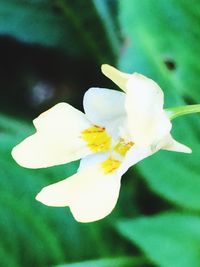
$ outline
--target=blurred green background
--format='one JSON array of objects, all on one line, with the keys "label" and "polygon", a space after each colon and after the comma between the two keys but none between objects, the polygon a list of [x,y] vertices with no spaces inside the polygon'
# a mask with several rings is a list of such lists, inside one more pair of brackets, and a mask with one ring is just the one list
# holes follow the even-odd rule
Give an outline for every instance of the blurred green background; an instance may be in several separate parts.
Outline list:
[{"label": "blurred green background", "polygon": [[64,267],[146,267],[154,266],[173,267],[200,267],[200,115],[196,114],[173,120],[173,136],[193,149],[192,155],[161,151],[136,165],[123,177],[120,198],[114,211],[107,218],[94,223],[82,224],[75,221],[67,208],[52,208],[44,206],[33,199],[43,186],[58,181],[75,173],[79,162],[46,169],[30,170],[18,166],[10,156],[11,148],[33,132],[32,120],[42,112],[60,101],[67,102],[82,110],[82,99],[85,91],[92,86],[118,89],[100,73],[101,63],[111,64],[126,72],[140,72],[154,79],[161,87],[165,94],[165,108],[179,105],[200,103],[200,2],[196,0],[78,0],[0,0],[0,177],[0,237],[0,267],[45,267],[49,266]]}]

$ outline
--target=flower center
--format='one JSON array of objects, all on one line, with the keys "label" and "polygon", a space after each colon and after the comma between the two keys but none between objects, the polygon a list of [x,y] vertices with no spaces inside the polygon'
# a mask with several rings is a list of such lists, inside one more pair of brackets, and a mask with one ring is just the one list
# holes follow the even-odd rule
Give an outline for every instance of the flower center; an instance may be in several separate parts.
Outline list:
[{"label": "flower center", "polygon": [[121,156],[125,156],[128,151],[134,144],[134,143],[130,141],[130,142],[127,143],[123,140],[125,139],[120,139],[120,141],[118,142],[114,148],[114,151],[121,155]]},{"label": "flower center", "polygon": [[111,138],[107,132],[105,128],[94,125],[94,126],[88,128],[81,132],[81,137],[87,144],[87,145],[91,151],[96,152],[104,152],[109,150],[111,145]]},{"label": "flower center", "polygon": [[[123,140],[125,139],[120,139],[120,140],[115,146],[113,150],[114,150],[114,153],[112,154],[116,154],[117,153],[119,155],[116,155],[117,158],[114,157],[112,156],[114,155],[109,156],[108,159],[107,159],[101,163],[101,166],[105,175],[108,174],[110,174],[117,170],[120,166],[122,162],[123,159],[128,151],[134,144],[133,142],[129,142],[127,143]],[[121,158],[119,159],[121,160],[117,159],[118,158]]]},{"label": "flower center", "polygon": [[118,160],[111,156],[110,157],[101,163],[101,167],[103,168],[104,174],[109,174],[113,173],[116,169],[118,169],[122,162]]}]

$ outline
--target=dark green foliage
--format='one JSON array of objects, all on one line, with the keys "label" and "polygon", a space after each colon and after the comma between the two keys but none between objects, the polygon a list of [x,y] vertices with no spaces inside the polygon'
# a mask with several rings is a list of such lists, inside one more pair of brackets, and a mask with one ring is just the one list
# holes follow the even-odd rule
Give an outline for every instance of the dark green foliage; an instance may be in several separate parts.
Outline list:
[{"label": "dark green foliage", "polygon": [[[129,72],[135,71],[144,73],[158,82],[165,93],[165,108],[179,105],[200,103],[200,81],[199,76],[200,72],[198,55],[200,51],[199,43],[200,37],[200,30],[197,26],[200,20],[200,6],[197,0],[192,2],[170,0],[132,1],[119,1],[119,17],[124,36],[128,41],[119,61],[120,68]],[[191,155],[162,151],[138,164],[137,168],[149,187],[159,195],[174,204],[188,212],[200,212],[200,145],[199,141],[200,131],[200,116],[198,114],[173,120],[173,136],[177,139],[191,147],[193,151]],[[124,236],[139,246],[153,262],[160,266],[168,267],[175,266],[199,266],[200,262],[199,254],[200,240],[200,221],[198,216],[189,215],[180,210],[176,213],[168,213],[145,218],[123,221],[118,224],[118,228]]]},{"label": "dark green foliage", "polygon": [[25,0],[21,1],[15,0],[10,1],[2,0],[1,3],[0,30],[0,34],[5,35],[10,35],[21,41],[29,43],[33,43],[47,46],[62,49],[68,54],[77,57],[83,57],[90,56],[100,64],[106,60],[113,61],[115,56],[110,43],[109,37],[103,23],[98,14],[92,1],[82,1],[58,0],[49,1],[45,0],[38,1],[34,0],[33,1]]},{"label": "dark green foliage", "polygon": [[117,257],[115,258],[105,259],[86,261],[82,261],[84,262],[70,264],[57,266],[58,267],[96,267],[132,267],[141,266],[142,260],[138,259],[135,257],[120,257],[122,258]]},{"label": "dark green foliage", "polygon": [[[198,10],[198,5],[191,9],[189,2],[187,10],[185,1],[181,1],[177,2],[172,0],[167,2],[162,0],[158,1],[131,1],[120,1],[120,19],[122,27],[130,39],[130,44],[125,53],[120,60],[120,65],[124,68],[129,69],[131,64],[133,69],[147,74],[157,81],[163,88],[165,95],[165,107],[169,107],[187,103],[188,97],[192,103],[197,103],[200,99],[200,95],[199,91],[200,81],[198,78],[200,73],[197,54],[200,52],[200,47],[195,43],[195,38],[200,38],[200,32],[196,27],[192,27],[193,19],[197,19],[199,15]],[[176,139],[190,146],[193,150],[193,154],[189,155],[167,152],[160,152],[139,164],[139,169],[150,186],[155,191],[170,200],[185,207],[200,210],[200,199],[199,195],[200,187],[199,171],[200,145],[199,140],[200,118],[197,114],[192,116],[181,118],[173,121],[173,134]],[[175,64],[175,69],[167,69],[166,62],[167,59]],[[136,57],[145,62],[145,64],[139,63]],[[191,29],[186,32],[187,26]],[[162,32],[165,34],[158,34]]]},{"label": "dark green foliage", "polygon": [[149,217],[143,217],[136,219],[123,220],[118,223],[117,226],[122,235],[143,249],[151,261],[155,263],[159,266],[168,267],[172,266],[183,267],[190,267],[188,266],[198,267],[200,260],[199,249],[200,237],[200,233],[199,229],[200,221],[199,217],[186,214],[182,214],[173,212],[171,212]]}]

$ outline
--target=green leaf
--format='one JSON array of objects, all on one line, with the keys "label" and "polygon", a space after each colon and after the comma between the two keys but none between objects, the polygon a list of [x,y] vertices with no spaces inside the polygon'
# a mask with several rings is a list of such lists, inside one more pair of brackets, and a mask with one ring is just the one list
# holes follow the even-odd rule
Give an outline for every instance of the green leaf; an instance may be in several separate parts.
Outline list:
[{"label": "green leaf", "polygon": [[[183,0],[179,1],[171,0],[167,1],[163,0],[142,1],[130,0],[119,1],[119,14],[121,28],[124,33],[125,37],[128,41],[119,61],[120,68],[129,72],[135,71],[143,73],[152,78],[160,85],[165,94],[165,108],[173,107],[183,105],[187,102],[194,104],[200,102],[200,82],[199,78],[200,74],[199,60],[197,56],[200,52],[200,47],[197,42],[200,38],[200,28],[195,26],[200,20],[200,14],[199,5],[194,4],[198,2],[193,0],[193,5]],[[173,129],[172,134],[174,138],[192,148],[193,153],[190,155],[172,152],[160,152],[145,160],[137,165],[140,172],[152,190],[169,200],[181,206],[191,209],[200,210],[200,178],[199,180],[200,166],[199,162],[200,154],[200,116],[197,114],[173,120]]]},{"label": "green leaf", "polygon": [[[127,70],[141,71],[165,85],[167,90],[175,91],[195,102],[195,103],[200,101],[199,87],[200,83],[198,78],[200,70],[197,54],[200,52],[200,48],[197,41],[200,37],[200,29],[194,26],[200,19],[200,11],[198,1],[194,0],[193,5],[183,0],[178,1],[172,0],[167,1],[163,0],[157,0],[148,1],[142,0],[139,2],[135,0],[126,0],[124,1],[119,1],[120,21],[124,36],[130,41],[126,44],[126,48],[120,59],[120,66]],[[167,67],[171,64],[172,67]]]},{"label": "green leaf", "polygon": [[24,0],[20,2],[15,0],[10,1],[2,0],[1,3],[0,30],[0,34],[8,34],[17,38],[22,41],[30,43],[36,43],[51,46],[63,47],[66,40],[70,41],[70,33],[64,28],[65,24],[63,18],[54,13],[52,6],[48,4],[48,1],[29,1]]},{"label": "green leaf", "polygon": [[110,37],[110,41],[112,44],[113,51],[115,52],[115,55],[118,55],[120,51],[120,42],[119,37],[117,33],[117,27],[111,12],[111,7],[109,6],[109,2],[105,0],[93,0],[95,6],[100,16],[101,17],[108,35]]},{"label": "green leaf", "polygon": [[3,0],[1,2],[0,27],[0,35],[8,35],[17,39],[22,42],[38,44],[61,49],[68,53],[71,56],[86,56],[102,62],[106,60],[113,62],[115,57],[112,48],[112,43],[103,22],[100,17],[94,5],[91,1],[83,2],[78,2],[61,0],[53,1],[41,0],[39,1],[35,0],[31,1],[25,0],[20,1],[16,0],[9,1]]},{"label": "green leaf", "polygon": [[146,254],[148,258],[158,266],[163,267],[186,267],[190,266],[195,267],[200,267],[200,256],[199,252],[200,240],[200,218],[196,216],[174,213],[165,213],[157,216],[119,221],[117,228],[122,235],[133,243],[138,245]]},{"label": "green leaf", "polygon": [[0,257],[2,266],[11,267],[20,267],[20,265],[18,265],[18,264],[11,256],[10,258],[10,254],[8,250],[8,249],[1,246],[0,247]]},{"label": "green leaf", "polygon": [[98,267],[132,267],[141,266],[141,263],[143,263],[143,260],[139,258],[135,257],[117,257],[119,258],[102,259],[87,261],[82,262],[78,263],[74,263],[70,264],[56,266],[59,267]]}]

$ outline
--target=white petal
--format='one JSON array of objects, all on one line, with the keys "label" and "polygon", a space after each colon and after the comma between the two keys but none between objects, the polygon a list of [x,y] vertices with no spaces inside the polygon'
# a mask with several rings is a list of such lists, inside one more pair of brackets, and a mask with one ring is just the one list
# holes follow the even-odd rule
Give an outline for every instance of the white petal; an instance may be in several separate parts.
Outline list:
[{"label": "white petal", "polygon": [[101,124],[99,125],[104,124],[104,121],[108,121],[114,120],[118,117],[127,115],[126,114],[125,107],[125,93],[114,90],[103,88],[89,88],[91,89],[87,90],[84,96],[83,104],[86,115],[92,123]]},{"label": "white petal", "polygon": [[114,90],[102,88],[91,88],[85,93],[83,103],[85,112],[87,117],[93,124],[98,125],[104,127],[106,127],[108,131],[112,134],[118,130],[119,126],[119,125],[123,124],[124,117],[126,116],[125,105],[125,94],[121,92]]},{"label": "white petal", "polygon": [[102,71],[104,75],[110,79],[124,91],[126,91],[126,85],[128,80],[130,79],[131,75],[120,71],[113,67],[107,64],[103,64],[101,68]]},{"label": "white petal", "polygon": [[91,167],[91,166],[95,166],[99,165],[109,157],[111,152],[110,151],[108,152],[98,153],[89,155],[81,159],[78,170],[78,172]]},{"label": "white petal", "polygon": [[120,187],[120,177],[116,173],[111,175],[103,175],[98,165],[91,167],[87,168],[78,172],[74,175],[62,181],[43,188],[41,192],[37,195],[36,199],[46,205],[53,206],[69,206],[72,213],[76,220],[80,222],[90,222],[102,219],[106,216],[112,211],[116,204],[118,198]]},{"label": "white petal", "polygon": [[56,105],[47,111],[41,114],[39,117],[34,120],[34,124],[36,128],[37,132],[31,136],[27,138],[13,149],[12,154],[13,158],[22,166],[30,168],[38,168],[47,167],[55,165],[62,164],[72,161],[76,160],[90,153],[86,146],[85,142],[80,139],[80,134],[82,130],[87,128],[91,126],[91,125],[83,113],[74,108],[68,104],[64,103],[61,103]]},{"label": "white petal", "polygon": [[168,135],[168,136],[165,141],[165,142],[162,147],[162,149],[172,151],[187,153],[191,153],[193,151],[190,148],[185,145],[178,142],[174,139],[173,139],[171,135]]},{"label": "white petal", "polygon": [[140,74],[134,73],[127,83],[127,95],[125,105],[127,111],[128,121],[128,125],[133,141],[138,145],[143,147],[151,145],[158,142],[171,131],[171,124],[169,119],[163,109],[163,93],[159,86],[152,80]]},{"label": "white petal", "polygon": [[146,148],[137,147],[135,144],[127,153],[118,171],[117,171],[120,176],[122,176],[129,168],[145,158],[155,153],[155,151],[153,152],[150,147],[144,147]]}]

